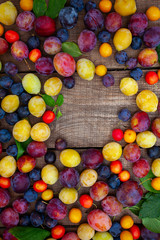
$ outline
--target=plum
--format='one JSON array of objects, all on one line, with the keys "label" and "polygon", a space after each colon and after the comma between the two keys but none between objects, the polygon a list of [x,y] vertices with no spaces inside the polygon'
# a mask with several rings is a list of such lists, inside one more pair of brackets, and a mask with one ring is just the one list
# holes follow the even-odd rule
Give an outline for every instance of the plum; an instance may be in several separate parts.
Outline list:
[{"label": "plum", "polygon": [[160,138],[160,118],[156,118],[152,123],[152,130],[155,135],[159,138]]},{"label": "plum", "polygon": [[85,151],[84,151],[81,156],[82,160],[83,167],[92,169],[96,169],[97,168],[102,164],[103,160],[103,156],[101,152],[99,150],[95,149],[89,149]]},{"label": "plum", "polygon": [[10,200],[10,195],[8,191],[8,190],[0,188],[0,208],[4,208],[5,207],[9,204]]},{"label": "plum", "polygon": [[115,216],[119,215],[122,211],[123,209],[123,205],[118,201],[116,197],[112,196],[108,196],[106,197],[102,200],[101,204],[103,211],[109,215],[110,216]]},{"label": "plum", "polygon": [[147,30],[144,34],[143,36],[143,40],[145,45],[150,48],[154,48],[158,46],[160,43],[160,27],[158,26],[154,26],[156,27],[152,27]]},{"label": "plum", "polygon": [[141,155],[141,153],[140,149],[138,145],[134,143],[129,143],[131,144],[126,145],[123,151],[123,155],[126,160],[130,162],[134,162],[138,161]]},{"label": "plum", "polygon": [[40,36],[51,36],[56,30],[56,26],[55,21],[51,18],[47,16],[41,16],[37,18],[35,22],[35,32]]},{"label": "plum", "polygon": [[11,54],[16,60],[21,61],[24,59],[28,58],[29,52],[28,46],[22,41],[17,41],[13,43],[11,47]]},{"label": "plum", "polygon": [[30,180],[27,174],[19,172],[16,172],[11,178],[11,186],[14,192],[19,193],[23,193],[27,191],[30,186]]},{"label": "plum", "polygon": [[129,181],[125,182],[121,184],[121,185],[117,191],[116,195],[118,200],[118,201],[122,203],[124,207],[131,207],[137,204],[141,199],[143,195],[143,191],[141,186],[140,186],[138,182],[129,180],[131,181]]},{"label": "plum", "polygon": [[27,173],[33,170],[36,164],[36,159],[28,155],[24,155],[20,157],[17,162],[17,166],[20,172],[25,173]]},{"label": "plum", "polygon": [[160,234],[152,232],[143,226],[142,225],[141,232],[141,236],[143,239],[144,240],[159,240],[160,236]]},{"label": "plum", "polygon": [[104,25],[104,18],[101,12],[97,9],[90,9],[86,14],[84,18],[84,21],[85,25],[89,30],[96,31],[99,29],[102,29]]},{"label": "plum", "polygon": [[150,169],[150,167],[149,162],[145,159],[142,158],[140,159],[136,162],[133,164],[133,169],[132,167],[133,173],[136,177],[141,178],[145,177],[148,173]]},{"label": "plum", "polygon": [[53,64],[55,68],[55,69],[61,76],[68,77],[72,76],[74,73],[76,68],[76,64],[74,58],[70,55],[67,53],[60,52],[62,53],[57,53],[54,58],[53,60]]},{"label": "plum", "polygon": [[117,30],[121,28],[122,24],[122,17],[120,16],[121,15],[115,12],[111,12],[113,13],[109,13],[106,18],[105,21],[105,27],[109,32],[113,33],[117,31]]},{"label": "plum", "polygon": [[148,130],[150,126],[151,121],[150,120],[149,115],[145,112],[142,111],[135,113],[131,119],[131,128],[136,132],[142,132]]},{"label": "plum", "polygon": [[68,6],[70,7],[65,7],[60,10],[59,15],[59,19],[61,24],[63,28],[67,29],[71,29],[72,28],[77,24],[78,18],[78,13],[74,7],[72,7]]},{"label": "plum", "polygon": [[19,214],[16,212],[11,208],[7,208],[3,210],[0,216],[0,220],[3,225],[8,228],[10,228],[18,225],[19,221]]},{"label": "plum", "polygon": [[139,64],[143,67],[150,67],[154,65],[156,62],[157,64],[158,59],[158,55],[155,49],[147,48],[145,49],[144,49],[140,52],[138,56],[138,60]]},{"label": "plum", "polygon": [[36,19],[35,15],[32,12],[28,11],[23,11],[23,12],[19,14],[16,20],[16,23],[20,30],[28,32],[26,31],[28,31],[32,30],[34,26],[34,23]]},{"label": "plum", "polygon": [[145,13],[135,13],[135,14],[131,16],[128,26],[128,27],[133,35],[134,36],[142,36],[144,32],[148,25],[148,19]]},{"label": "plum", "polygon": [[87,53],[85,52],[89,52],[94,49],[95,45],[96,47],[97,39],[95,33],[91,31],[87,30],[83,30],[79,36],[78,41],[78,45],[81,51]]},{"label": "plum", "polygon": [[111,227],[112,226],[112,222],[110,218],[106,213],[99,209],[97,209],[92,211],[88,214],[87,219],[88,223],[93,229],[97,231],[102,232],[108,231]]},{"label": "plum", "polygon": [[6,40],[2,38],[0,38],[0,55],[6,54],[5,53],[8,51],[9,47],[9,46]]},{"label": "plum", "polygon": [[61,40],[60,42],[59,38],[55,37],[52,36],[52,37],[47,38],[44,43],[43,48],[44,46],[44,51],[48,54],[53,55],[61,51]]},{"label": "plum", "polygon": [[35,68],[38,73],[46,76],[52,74],[54,71],[55,70],[53,64],[52,59],[48,57],[42,57],[38,59],[35,64]]},{"label": "plum", "polygon": [[61,202],[58,198],[53,198],[55,199],[50,200],[49,204],[47,206],[46,211],[49,217],[53,219],[60,220],[64,219],[66,217],[67,213],[67,208],[65,204]]},{"label": "plum", "polygon": [[92,199],[96,201],[100,201],[106,197],[109,191],[109,187],[108,184],[102,181],[99,181],[95,183],[90,189],[90,195]]},{"label": "plum", "polygon": [[35,158],[38,158],[44,156],[47,152],[47,147],[45,143],[43,142],[32,141],[27,147],[27,153],[31,156]]},{"label": "plum", "polygon": [[78,171],[73,168],[68,168],[64,169],[64,170],[60,172],[59,179],[60,183],[65,187],[71,188],[76,187],[79,181],[79,175]]}]

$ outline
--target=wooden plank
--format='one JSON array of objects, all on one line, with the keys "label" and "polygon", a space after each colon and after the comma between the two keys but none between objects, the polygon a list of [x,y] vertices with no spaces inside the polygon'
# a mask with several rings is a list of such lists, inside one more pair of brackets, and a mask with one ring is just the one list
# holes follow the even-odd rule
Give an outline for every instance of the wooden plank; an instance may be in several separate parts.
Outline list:
[{"label": "wooden plank", "polygon": [[[97,45],[94,50],[86,54],[83,54],[83,57],[85,57],[93,61],[96,65],[100,64],[104,64],[107,68],[112,69],[124,69],[124,66],[119,64],[115,62],[114,56],[116,51],[114,47],[112,41],[113,37],[113,33],[110,42],[113,48],[113,54],[109,58],[105,58],[101,57],[98,51],[99,50],[100,42],[98,41]],[[31,70],[29,70],[27,66],[24,61],[23,61],[19,63],[11,56],[10,51],[7,51],[9,52],[0,57],[1,61],[2,60],[3,64],[7,62],[7,61],[11,61],[18,65],[20,73],[21,72],[26,72],[35,71],[35,68],[33,63],[29,60],[28,61],[31,68]],[[78,37],[80,33],[85,27],[83,20],[85,13],[84,9],[79,15],[79,19],[77,24],[75,28],[70,30],[69,31],[70,36],[69,41],[72,41],[77,42]],[[144,12],[145,12],[148,7],[152,5],[154,5],[158,6],[158,0],[154,0],[154,1],[150,0],[146,1],[146,0],[139,1],[137,0],[137,11]],[[19,30],[15,23],[14,25],[10,26],[5,26],[5,30],[11,29],[17,31],[20,35],[20,39],[25,42],[27,41],[27,40],[30,36],[35,34],[33,30],[29,32],[24,32]],[[137,57],[140,50],[135,51],[135,50],[130,49],[132,48],[130,47],[126,50],[130,58],[131,57]],[[123,17],[123,27],[127,27],[130,17]],[[22,11],[19,6],[19,2],[20,1],[16,0],[11,1],[14,3],[18,10],[18,13]],[[41,37],[41,44],[42,56],[46,56],[45,52],[43,50],[43,43],[45,38]],[[149,26],[154,26],[158,24],[159,26],[160,22],[160,19],[159,21],[153,22],[149,21]],[[57,19],[56,21],[58,30],[61,27]],[[98,5],[99,1],[97,0],[96,1],[98,7]],[[158,63],[154,66],[158,67]],[[83,1],[87,3],[87,0]],[[53,55],[49,57],[53,58]],[[106,16],[106,14],[103,15]],[[111,1],[114,2],[113,0]]]},{"label": "wooden plank", "polygon": [[[122,108],[127,107],[132,113],[138,111],[135,100],[136,96],[128,97],[121,93],[119,87],[120,80],[124,77],[129,76],[129,71],[108,71],[114,76],[115,80],[115,85],[109,88],[103,86],[101,78],[96,76],[93,81],[86,81],[81,79],[75,74],[76,84],[73,89],[69,90],[64,87],[63,86],[62,93],[64,96],[64,103],[61,109],[64,116],[57,121],[50,125],[52,133],[50,138],[47,142],[49,148],[53,148],[56,146],[54,144],[56,139],[60,137],[64,138],[68,142],[68,146],[75,148],[98,147],[102,147],[108,142],[113,140],[111,135],[113,129],[119,127],[124,130],[130,127],[130,122],[125,123],[118,120],[118,113]],[[159,82],[153,86],[148,85],[145,81],[143,77],[138,83],[139,87],[139,92],[144,89],[149,89],[155,92],[159,98],[160,93]],[[7,124],[4,119],[0,121],[0,128],[6,128],[12,131],[12,127]],[[29,119],[32,125],[42,120],[41,118],[37,118],[30,115]],[[148,114],[153,119],[159,116],[157,112]],[[42,85],[48,77],[43,77],[38,75],[42,82]],[[21,78],[26,74],[20,74]],[[21,81],[17,78],[13,78],[17,81]],[[3,145],[5,149],[8,143]],[[160,143],[159,139],[157,143],[158,144]],[[9,142],[12,143],[13,139]],[[144,77],[145,75],[145,71],[144,71]],[[124,145],[124,141],[122,144]]]}]

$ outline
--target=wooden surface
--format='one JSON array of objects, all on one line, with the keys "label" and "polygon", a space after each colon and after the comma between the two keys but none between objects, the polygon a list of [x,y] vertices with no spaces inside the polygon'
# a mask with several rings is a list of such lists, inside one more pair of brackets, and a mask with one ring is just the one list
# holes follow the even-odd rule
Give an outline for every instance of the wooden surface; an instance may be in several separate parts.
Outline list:
[{"label": "wooden surface", "polygon": [[[85,149],[92,147],[101,149],[106,143],[113,140],[111,134],[113,129],[119,127],[123,129],[130,127],[129,123],[124,123],[119,121],[117,116],[120,109],[127,107],[133,113],[138,110],[135,100],[137,96],[128,97],[122,94],[119,89],[120,80],[124,77],[129,76],[129,71],[125,70],[125,66],[117,64],[114,58],[115,51],[114,46],[112,56],[106,59],[101,57],[98,51],[100,43],[98,43],[94,50],[82,56],[92,60],[96,65],[103,64],[108,68],[108,73],[113,74],[115,81],[115,85],[107,89],[103,86],[101,78],[96,76],[91,82],[80,79],[76,72],[75,75],[76,84],[73,89],[69,90],[63,87],[62,92],[64,96],[64,103],[61,109],[64,117],[50,125],[52,132],[51,136],[47,143],[48,148],[54,150],[55,146],[55,140],[60,137],[66,139],[69,148],[74,148],[81,152]],[[0,57],[3,65],[8,61],[11,61],[18,65],[20,76],[23,77],[26,73],[31,72],[35,73],[34,64],[27,60],[32,70],[29,70],[24,62],[19,62],[15,61],[8,50],[8,53]],[[69,31],[70,35],[70,41],[76,41],[80,33],[85,27],[83,23],[84,11],[79,15],[79,20],[77,26],[73,29]],[[148,7],[152,5],[160,6],[159,0],[137,0],[137,7],[139,12],[145,12]],[[146,84],[144,78],[146,70],[144,70],[143,78],[138,82],[139,90],[148,89],[152,90],[159,96],[160,92],[159,83],[154,86],[150,86]],[[16,30],[20,35],[21,40],[26,41],[35,32],[33,31],[27,32],[19,31],[16,25],[5,27],[6,31],[8,29]],[[136,51],[132,50],[129,46],[127,50],[129,57],[137,57],[140,50]],[[125,169],[129,169],[132,175],[131,164],[122,158],[121,159]],[[67,216],[61,223],[67,225],[68,229],[75,228],[69,221]],[[0,128],[6,128],[12,130],[12,127],[6,124],[5,120],[0,120]],[[50,76],[56,76],[56,72],[47,77],[36,74],[41,79],[42,85]],[[52,186],[51,187],[57,194],[61,188],[59,182]],[[57,157],[56,165],[60,171],[63,167],[59,161],[59,153],[56,151]],[[41,168],[45,164],[43,159],[37,159],[37,166]],[[41,120],[31,116],[29,117],[31,124],[41,121]],[[126,27],[129,19],[129,17],[123,17],[123,27]],[[82,222],[85,222],[88,211],[83,209],[83,217]],[[12,0],[20,13],[19,0]],[[160,21],[149,22],[149,26],[160,25]],[[81,188],[78,194],[87,193],[89,189]],[[5,148],[10,144],[14,142],[12,138],[9,144],[2,145],[4,149],[3,155],[5,155]],[[159,115],[157,113],[149,114],[152,119]],[[68,207],[69,209],[76,205],[80,208],[79,202]],[[144,150],[141,155],[149,160]],[[158,65],[154,65],[153,69],[157,70],[160,66]],[[82,172],[82,168],[80,165],[77,169]],[[43,47],[44,38],[40,38]],[[16,76],[14,80],[18,82],[20,81]],[[12,193],[13,199],[18,196]],[[99,0],[94,0],[98,6]],[[133,215],[137,223],[139,220]],[[60,27],[59,22],[57,26],[58,29]],[[110,44],[113,46],[111,38]],[[110,189],[110,194],[114,194]],[[43,50],[43,56],[46,56]],[[122,216],[126,213],[123,211]],[[120,219],[119,215],[116,219]],[[124,147],[124,142],[121,143]],[[0,3],[5,1],[1,0]],[[104,163],[108,164],[106,161]]]}]

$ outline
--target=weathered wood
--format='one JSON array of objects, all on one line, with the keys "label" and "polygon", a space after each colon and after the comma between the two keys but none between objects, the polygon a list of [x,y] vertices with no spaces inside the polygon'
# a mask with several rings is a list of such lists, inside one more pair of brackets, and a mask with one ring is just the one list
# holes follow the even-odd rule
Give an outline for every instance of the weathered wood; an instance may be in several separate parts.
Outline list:
[{"label": "weathered wood", "polygon": [[[62,93],[64,96],[64,103],[61,108],[63,115],[59,120],[49,125],[52,131],[51,136],[47,142],[49,148],[53,148],[55,147],[54,143],[57,138],[61,137],[66,139],[69,147],[79,148],[94,147],[102,147],[108,142],[113,140],[111,135],[113,129],[119,127],[125,130],[125,129],[130,128],[130,121],[125,123],[118,119],[118,113],[121,109],[125,107],[129,109],[133,113],[139,110],[135,103],[136,96],[129,97],[122,94],[119,88],[119,85],[121,78],[129,76],[129,70],[125,71],[108,71],[114,76],[115,80],[115,85],[109,88],[103,87],[102,81],[100,77],[95,76],[94,80],[90,81],[86,81],[79,78],[77,74],[75,74],[76,84],[73,89],[69,90],[64,87],[63,86]],[[144,71],[144,75],[138,83],[139,87],[139,92],[144,89],[149,89],[155,92],[159,98],[160,92],[159,83],[151,86],[146,83],[144,78],[146,70]],[[4,119],[0,121],[0,128],[4,127],[5,128],[12,130],[12,126],[9,126]],[[32,125],[42,120],[41,118],[37,118],[30,115],[29,119]],[[48,77],[38,75],[42,82],[42,85]],[[157,112],[153,113],[149,113],[149,115],[152,119],[158,116]],[[8,144],[8,143],[3,145],[4,149]],[[20,74],[21,78],[26,74]],[[14,78],[15,80],[20,81],[18,78]],[[158,140],[158,145],[160,142]],[[13,142],[13,139],[10,141]]]}]

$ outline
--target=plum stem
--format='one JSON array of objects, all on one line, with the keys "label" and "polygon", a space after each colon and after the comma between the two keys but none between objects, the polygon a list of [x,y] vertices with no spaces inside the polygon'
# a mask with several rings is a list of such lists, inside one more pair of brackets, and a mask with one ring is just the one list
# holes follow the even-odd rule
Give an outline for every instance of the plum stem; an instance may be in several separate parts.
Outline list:
[{"label": "plum stem", "polygon": [[93,205],[94,206],[97,208],[97,206],[94,202]]},{"label": "plum stem", "polygon": [[152,178],[149,178],[144,181],[138,184],[141,185],[147,181],[152,180]]},{"label": "plum stem", "polygon": [[78,192],[81,188],[81,185],[77,190]]},{"label": "plum stem", "polygon": [[16,75],[22,82],[22,78],[18,75],[20,74],[16,74]]},{"label": "plum stem", "polygon": [[48,203],[44,201],[41,201],[45,204],[48,205]]},{"label": "plum stem", "polygon": [[24,57],[24,60],[29,70],[31,70],[30,66],[26,59]]}]

